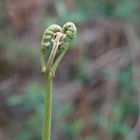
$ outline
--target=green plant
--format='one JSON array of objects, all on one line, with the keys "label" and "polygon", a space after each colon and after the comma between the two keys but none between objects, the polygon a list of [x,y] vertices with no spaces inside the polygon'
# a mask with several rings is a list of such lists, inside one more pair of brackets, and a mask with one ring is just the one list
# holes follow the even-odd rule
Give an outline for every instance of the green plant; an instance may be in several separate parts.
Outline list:
[{"label": "green plant", "polygon": [[[70,47],[73,40],[76,36],[76,26],[71,22],[67,22],[69,23],[64,24],[63,28],[62,28],[58,25],[53,24],[46,29],[43,35],[41,43],[41,70],[45,80],[45,96],[44,115],[43,126],[43,130],[42,139],[45,140],[50,140],[51,126],[51,120],[52,102],[52,87],[53,79],[55,75],[56,70],[61,60],[67,51],[69,47]],[[50,53],[50,55],[49,55],[47,64],[45,64],[45,56],[49,51]],[[55,60],[56,54],[58,55],[56,59]]]}]

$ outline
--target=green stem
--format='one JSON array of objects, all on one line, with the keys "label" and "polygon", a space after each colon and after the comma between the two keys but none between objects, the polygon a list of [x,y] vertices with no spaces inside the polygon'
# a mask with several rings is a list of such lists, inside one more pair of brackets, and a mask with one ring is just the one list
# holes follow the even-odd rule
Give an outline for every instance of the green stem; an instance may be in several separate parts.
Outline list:
[{"label": "green stem", "polygon": [[61,55],[60,53],[60,55],[57,59],[52,67],[51,71],[52,71],[54,75],[55,73],[57,68],[62,59],[69,47],[69,45]]},{"label": "green stem", "polygon": [[46,69],[45,61],[45,57],[43,53],[41,51],[41,66],[40,64],[41,68],[41,72],[44,73],[45,73]]},{"label": "green stem", "polygon": [[61,33],[59,33],[56,37],[54,41],[53,42],[53,47],[50,55],[48,61],[47,65],[46,65],[48,73],[50,71],[53,64],[53,62],[57,52],[57,50],[60,44],[60,38],[61,38],[63,34]]},{"label": "green stem", "polygon": [[42,140],[50,140],[51,134],[51,120],[52,104],[52,86],[53,80],[52,75],[53,77],[53,72],[51,70],[53,63],[57,50],[59,46],[59,42],[62,35],[62,33],[59,33],[56,38],[53,42],[54,43],[53,46],[51,53],[49,57],[47,65],[45,66],[43,53],[41,56],[41,64],[42,72],[45,68],[45,85],[46,83],[45,88],[46,88],[45,91],[45,95],[44,112],[43,129]]},{"label": "green stem", "polygon": [[45,83],[46,84],[45,87],[45,97],[44,110],[44,114],[43,125],[43,129],[42,140],[50,140],[51,134],[51,119],[52,103],[52,84],[53,80],[52,77],[48,76],[47,76],[45,80],[46,80]]}]

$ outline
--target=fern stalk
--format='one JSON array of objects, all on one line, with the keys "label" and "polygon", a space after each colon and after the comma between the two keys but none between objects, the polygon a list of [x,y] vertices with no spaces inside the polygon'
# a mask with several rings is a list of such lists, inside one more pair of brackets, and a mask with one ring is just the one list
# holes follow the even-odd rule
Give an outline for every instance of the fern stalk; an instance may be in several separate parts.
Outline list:
[{"label": "fern stalk", "polygon": [[[76,29],[75,25],[71,22],[67,22],[69,23],[64,24],[63,28],[62,28],[58,25],[53,24],[46,29],[43,35],[41,42],[41,71],[44,77],[45,81],[45,87],[44,106],[43,125],[42,136],[42,140],[50,140],[51,138],[51,121],[52,103],[52,91],[53,79],[58,66],[61,61],[61,60],[67,51],[76,35]],[[45,62],[45,56],[49,51],[50,50],[51,52],[49,56],[47,64]],[[58,56],[55,61],[56,54],[58,54]]]}]

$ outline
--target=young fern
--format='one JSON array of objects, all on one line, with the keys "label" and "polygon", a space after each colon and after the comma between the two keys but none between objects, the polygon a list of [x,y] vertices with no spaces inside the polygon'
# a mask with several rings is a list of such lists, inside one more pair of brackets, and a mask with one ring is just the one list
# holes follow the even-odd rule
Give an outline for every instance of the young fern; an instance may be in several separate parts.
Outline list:
[{"label": "young fern", "polygon": [[[76,36],[76,34],[77,30],[75,25],[71,22],[66,22],[68,23],[64,24],[63,28],[62,28],[58,25],[53,24],[46,29],[43,35],[41,42],[41,71],[43,74],[45,81],[45,95],[44,100],[45,98],[44,109],[43,128],[42,136],[42,140],[50,140],[51,132],[51,121],[52,103],[52,89],[53,79],[58,66],[61,61],[61,60],[71,45],[73,41],[73,40]],[[45,56],[45,55],[50,52],[50,53],[47,64],[45,62]],[[56,59],[55,60],[56,54],[58,54]]]}]

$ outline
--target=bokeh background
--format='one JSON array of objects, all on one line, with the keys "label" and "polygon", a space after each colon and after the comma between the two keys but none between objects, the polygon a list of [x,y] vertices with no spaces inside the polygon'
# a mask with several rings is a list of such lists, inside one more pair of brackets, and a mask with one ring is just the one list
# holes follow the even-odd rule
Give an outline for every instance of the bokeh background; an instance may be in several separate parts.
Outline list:
[{"label": "bokeh background", "polygon": [[78,29],[78,34],[76,40],[63,59],[57,72],[54,83],[53,98],[52,127],[52,140],[136,140],[140,140],[140,0],[0,0],[0,140],[41,140],[43,105],[44,83],[40,70],[40,42],[43,31],[50,25],[55,23],[62,25],[67,21],[71,21],[75,23]]}]

